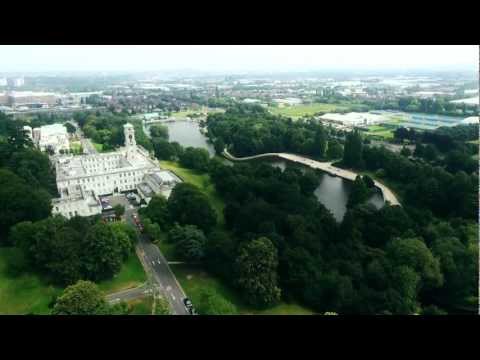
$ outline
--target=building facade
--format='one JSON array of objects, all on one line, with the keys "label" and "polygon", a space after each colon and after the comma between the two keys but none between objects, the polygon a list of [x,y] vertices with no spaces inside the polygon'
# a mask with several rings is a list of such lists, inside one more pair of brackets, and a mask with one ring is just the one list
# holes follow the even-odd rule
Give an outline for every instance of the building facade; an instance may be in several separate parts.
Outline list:
[{"label": "building facade", "polygon": [[62,150],[69,150],[69,138],[67,130],[65,126],[61,124],[50,124],[52,125],[47,125],[37,128],[31,129],[25,128],[31,136],[33,142],[39,149],[43,151],[50,150],[57,154]]},{"label": "building facade", "polygon": [[[125,146],[116,152],[82,155],[71,155],[59,156],[55,158],[57,188],[61,198],[52,200],[53,213],[59,213],[68,218],[76,215],[85,216],[98,214],[102,212],[100,196],[136,191],[142,183],[144,184],[149,175],[162,172],[158,165],[150,156],[148,152],[136,144],[134,128],[131,124],[124,124]],[[168,186],[172,187],[176,184],[167,180],[159,191],[168,196]]]}]

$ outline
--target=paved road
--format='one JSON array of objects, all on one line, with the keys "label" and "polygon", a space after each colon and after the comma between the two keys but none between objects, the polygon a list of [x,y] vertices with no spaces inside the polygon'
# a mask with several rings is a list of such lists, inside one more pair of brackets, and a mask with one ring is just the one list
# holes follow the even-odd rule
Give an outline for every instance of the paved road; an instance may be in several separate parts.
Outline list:
[{"label": "paved road", "polygon": [[84,151],[84,153],[89,154],[94,154],[98,152],[91,142],[90,138],[85,138],[84,134],[82,130],[78,124],[74,121],[69,121],[70,123],[76,127],[76,134],[82,145],[82,147]]},{"label": "paved road", "polygon": [[[139,242],[137,246],[137,252],[143,264],[152,275],[153,279],[156,284],[158,289],[169,303],[173,314],[176,315],[190,315],[184,305],[183,300],[186,296],[184,292],[170,268],[167,261],[156,245],[150,242],[143,234],[139,234]],[[132,216],[137,211],[133,210],[127,210],[125,215],[128,222],[135,226]]]},{"label": "paved road", "polygon": [[[332,162],[321,162],[297,155],[286,153],[268,153],[239,158],[233,156],[226,150],[224,150],[224,154],[227,159],[235,161],[243,161],[267,157],[276,157],[302,164],[310,167],[314,169],[318,169],[338,177],[353,181],[359,175],[352,171],[339,168],[332,165]],[[400,202],[389,188],[376,180],[374,180],[375,186],[381,190],[384,200],[392,205],[396,205],[401,206]]]},{"label": "paved road", "polygon": [[135,288],[129,289],[114,293],[109,294],[106,296],[106,300],[111,303],[116,303],[122,301],[128,301],[148,296],[152,294],[152,289],[148,285],[144,284],[144,285]]}]

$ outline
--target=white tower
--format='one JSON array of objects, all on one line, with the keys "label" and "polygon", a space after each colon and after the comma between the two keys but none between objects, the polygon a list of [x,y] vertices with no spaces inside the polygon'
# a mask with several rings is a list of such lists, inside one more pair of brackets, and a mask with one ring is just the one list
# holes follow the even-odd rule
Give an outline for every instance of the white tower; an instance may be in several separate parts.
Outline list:
[{"label": "white tower", "polygon": [[134,127],[132,124],[128,123],[124,125],[125,146],[127,159],[128,158],[132,159],[135,157],[136,149],[136,144]]}]

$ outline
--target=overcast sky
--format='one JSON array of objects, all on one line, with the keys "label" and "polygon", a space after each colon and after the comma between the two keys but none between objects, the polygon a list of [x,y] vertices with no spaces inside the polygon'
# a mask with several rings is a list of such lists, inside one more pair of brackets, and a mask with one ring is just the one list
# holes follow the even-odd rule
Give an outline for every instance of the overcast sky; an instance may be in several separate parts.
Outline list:
[{"label": "overcast sky", "polygon": [[369,69],[400,69],[429,68],[433,70],[440,69],[462,69],[478,71],[479,51],[477,45],[465,46],[392,46],[388,45],[364,46],[335,46],[327,45],[303,46],[223,45],[207,46],[203,45],[185,46],[158,45],[154,46],[108,46],[104,45],[88,46],[54,46],[32,45],[12,46],[0,45],[0,72],[74,71],[155,71],[188,69],[206,71],[296,71],[340,69],[358,70]]}]

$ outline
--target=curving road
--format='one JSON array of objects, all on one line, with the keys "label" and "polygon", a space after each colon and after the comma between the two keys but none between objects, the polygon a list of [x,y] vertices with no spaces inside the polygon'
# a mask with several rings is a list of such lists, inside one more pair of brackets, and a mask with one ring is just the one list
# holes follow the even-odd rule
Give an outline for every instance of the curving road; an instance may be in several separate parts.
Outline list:
[{"label": "curving road", "polygon": [[[349,180],[354,181],[359,174],[352,171],[339,168],[332,165],[332,162],[321,162],[297,155],[286,153],[267,153],[251,156],[239,158],[232,156],[225,148],[223,155],[228,159],[234,161],[245,161],[262,158],[271,157],[275,157],[298,163],[308,166],[311,168],[320,170],[328,173],[334,176],[337,176]],[[384,201],[390,203],[390,205],[402,206],[391,190],[383,184],[376,180],[374,180],[374,185],[381,190]]]}]

